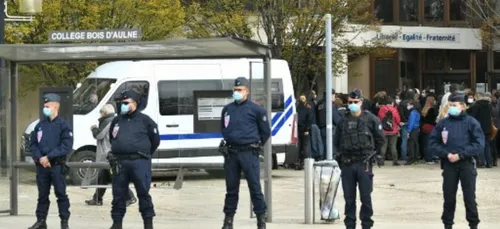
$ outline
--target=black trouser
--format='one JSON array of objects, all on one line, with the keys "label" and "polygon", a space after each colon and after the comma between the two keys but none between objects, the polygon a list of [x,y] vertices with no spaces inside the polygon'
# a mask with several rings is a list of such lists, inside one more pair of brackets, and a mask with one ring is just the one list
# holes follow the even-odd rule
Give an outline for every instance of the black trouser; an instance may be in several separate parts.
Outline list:
[{"label": "black trouser", "polygon": [[408,159],[409,161],[414,160],[419,160],[420,155],[419,150],[419,129],[415,129],[410,133],[407,144]]},{"label": "black trouser", "polygon": [[347,228],[356,228],[356,186],[360,187],[359,188],[361,204],[360,217],[363,229],[371,228],[375,222],[371,218],[373,214],[371,195],[373,188],[373,174],[371,164],[368,169],[364,163],[358,162],[360,163],[344,164],[342,166],[341,178],[345,202],[345,218],[344,223]]},{"label": "black trouser", "polygon": [[443,193],[444,199],[442,219],[444,225],[454,225],[454,217],[456,205],[456,198],[459,180],[461,185],[466,211],[466,218],[469,223],[469,226],[477,226],[480,222],[478,214],[475,191],[476,189],[476,185],[477,171],[474,164],[471,160],[466,160],[462,161],[459,161],[453,164],[447,161],[443,162],[443,170],[442,174],[443,178]]},{"label": "black trouser", "polygon": [[299,156],[298,158],[299,162],[303,162],[305,158],[311,157],[309,150],[310,148],[309,143],[310,145],[310,135],[305,135],[305,133],[304,131],[300,131],[298,135],[299,152]]},{"label": "black trouser", "polygon": [[492,141],[490,141],[491,145],[490,143],[491,148],[492,160],[492,165],[496,166],[497,165],[498,155],[498,147],[495,143],[496,138]]},{"label": "black trouser", "polygon": [[[100,170],[99,172],[98,181],[98,185],[105,185],[109,184],[112,180],[110,172],[108,169],[104,169],[106,170]],[[94,194],[93,196],[93,200],[101,202],[103,201],[103,197],[106,191],[106,188],[98,188]],[[134,198],[134,194],[130,188],[128,190],[128,200]]]}]

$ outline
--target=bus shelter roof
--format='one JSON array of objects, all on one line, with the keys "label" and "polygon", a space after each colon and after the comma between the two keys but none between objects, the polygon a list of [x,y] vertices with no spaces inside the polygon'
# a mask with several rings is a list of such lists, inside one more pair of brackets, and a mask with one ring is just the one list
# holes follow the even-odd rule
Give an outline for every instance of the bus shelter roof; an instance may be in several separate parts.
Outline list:
[{"label": "bus shelter roof", "polygon": [[230,37],[223,38],[181,39],[175,39],[159,41],[143,42],[94,43],[90,44],[10,44],[0,45],[0,58],[5,60],[19,63],[64,62],[101,61],[126,60],[144,60],[167,59],[196,59],[219,58],[261,58],[270,57],[269,47],[256,41]]}]

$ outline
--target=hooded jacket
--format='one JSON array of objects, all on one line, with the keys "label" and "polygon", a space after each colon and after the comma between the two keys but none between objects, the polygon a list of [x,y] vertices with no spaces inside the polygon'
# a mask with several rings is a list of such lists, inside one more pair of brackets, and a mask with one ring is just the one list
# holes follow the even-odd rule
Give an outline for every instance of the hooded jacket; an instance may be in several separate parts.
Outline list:
[{"label": "hooded jacket", "polygon": [[393,120],[393,129],[392,131],[388,131],[384,130],[383,131],[385,135],[394,135],[398,133],[399,129],[400,128],[398,128],[401,121],[401,119],[398,111],[394,106],[390,105],[384,105],[380,107],[378,114],[379,119],[382,121],[387,112],[392,112]]},{"label": "hooded jacket", "polygon": [[97,140],[96,161],[97,162],[101,162],[106,161],[107,153],[112,150],[111,149],[111,145],[109,137],[109,131],[110,125],[116,114],[112,113],[98,119],[99,121],[99,127],[97,128],[93,128],[92,131],[93,137]]}]

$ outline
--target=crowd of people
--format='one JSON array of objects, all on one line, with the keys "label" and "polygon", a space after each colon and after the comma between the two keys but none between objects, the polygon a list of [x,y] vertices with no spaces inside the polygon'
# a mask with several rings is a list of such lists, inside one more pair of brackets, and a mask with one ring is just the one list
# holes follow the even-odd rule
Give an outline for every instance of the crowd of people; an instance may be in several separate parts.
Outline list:
[{"label": "crowd of people", "polygon": [[[371,112],[380,119],[386,140],[380,152],[385,159],[391,161],[394,166],[415,164],[422,160],[431,165],[440,160],[428,147],[428,139],[435,125],[442,119],[448,115],[448,99],[451,94],[459,91],[464,94],[467,107],[466,111],[468,115],[475,118],[480,124],[486,140],[484,152],[480,152],[477,160],[479,168],[491,168],[497,165],[498,149],[500,149],[500,137],[496,137],[497,128],[500,123],[500,104],[496,102],[500,96],[500,91],[494,90],[490,93],[475,92],[471,89],[466,89],[457,84],[451,84],[448,92],[442,95],[437,95],[428,89],[415,89],[400,90],[393,94],[382,91],[378,92],[371,98],[363,97],[362,109]],[[318,100],[314,90],[299,96],[297,108],[298,115],[299,157],[295,168],[302,169],[303,159],[308,156],[320,161],[326,157],[326,101],[325,96]],[[341,118],[348,114],[348,95],[332,91],[332,114],[333,134]],[[333,155],[338,154],[334,146]]]}]

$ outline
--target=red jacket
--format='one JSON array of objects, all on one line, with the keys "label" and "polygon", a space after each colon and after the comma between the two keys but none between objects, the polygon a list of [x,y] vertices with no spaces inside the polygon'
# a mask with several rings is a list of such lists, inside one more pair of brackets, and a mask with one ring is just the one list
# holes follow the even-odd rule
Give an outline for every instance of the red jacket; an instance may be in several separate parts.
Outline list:
[{"label": "red jacket", "polygon": [[382,120],[384,117],[386,113],[386,112],[391,111],[393,116],[393,129],[394,130],[390,131],[383,130],[384,134],[393,135],[398,133],[399,131],[399,127],[401,120],[400,116],[397,109],[393,106],[388,105],[384,105],[380,107],[378,114],[379,119]]}]

